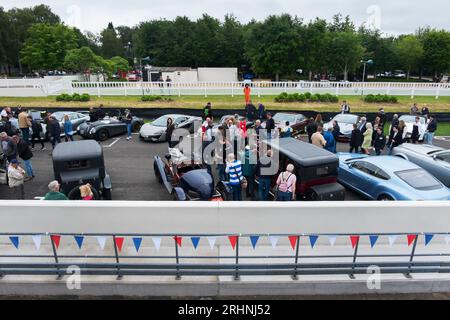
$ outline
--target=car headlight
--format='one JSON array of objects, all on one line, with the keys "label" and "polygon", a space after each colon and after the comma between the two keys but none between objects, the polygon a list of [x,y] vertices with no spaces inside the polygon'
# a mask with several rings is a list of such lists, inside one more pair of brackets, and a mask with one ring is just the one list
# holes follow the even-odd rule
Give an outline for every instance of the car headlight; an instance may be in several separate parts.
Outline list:
[{"label": "car headlight", "polygon": [[93,128],[88,132],[91,134],[95,134],[96,133],[96,129],[94,128]]}]

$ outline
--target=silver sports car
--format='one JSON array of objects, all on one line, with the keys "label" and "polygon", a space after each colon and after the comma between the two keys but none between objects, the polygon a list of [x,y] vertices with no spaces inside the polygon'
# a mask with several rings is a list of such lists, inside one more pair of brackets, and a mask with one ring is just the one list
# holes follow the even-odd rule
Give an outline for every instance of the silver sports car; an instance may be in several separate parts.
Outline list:
[{"label": "silver sports car", "polygon": [[148,123],[142,126],[140,130],[140,136],[141,140],[155,142],[162,142],[167,141],[166,133],[167,129],[167,123],[168,117],[172,119],[176,129],[187,129],[190,133],[194,133],[195,124],[197,124],[200,128],[202,119],[199,117],[190,116],[186,115],[172,114],[168,114],[170,115],[165,115],[155,120],[151,123]]},{"label": "silver sports car", "polygon": [[402,144],[401,146],[394,148],[393,155],[403,158],[412,162],[426,170],[433,175],[450,189],[450,150],[446,150],[432,145],[406,144]]}]

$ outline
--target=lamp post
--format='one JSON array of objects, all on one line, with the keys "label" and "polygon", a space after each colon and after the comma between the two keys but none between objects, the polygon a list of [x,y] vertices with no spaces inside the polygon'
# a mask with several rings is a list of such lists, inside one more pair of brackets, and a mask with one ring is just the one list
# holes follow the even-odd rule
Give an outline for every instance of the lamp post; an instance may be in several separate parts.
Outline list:
[{"label": "lamp post", "polygon": [[366,61],[365,60],[361,60],[361,64],[362,62],[364,66],[363,69],[363,75],[362,80],[363,84],[362,95],[364,95],[364,85],[366,74],[366,65],[373,65],[373,63],[374,63],[372,59],[370,59]]}]

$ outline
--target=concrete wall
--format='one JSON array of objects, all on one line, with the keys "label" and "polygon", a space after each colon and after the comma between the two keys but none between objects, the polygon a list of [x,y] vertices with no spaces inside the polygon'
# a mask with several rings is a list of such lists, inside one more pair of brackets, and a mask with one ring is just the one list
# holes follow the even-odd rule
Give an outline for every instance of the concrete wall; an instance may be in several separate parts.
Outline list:
[{"label": "concrete wall", "polygon": [[198,81],[198,76],[197,71],[193,70],[189,71],[185,71],[169,72],[163,72],[162,75],[164,82],[168,76],[171,78],[172,82],[191,83],[197,83]]},{"label": "concrete wall", "polygon": [[238,81],[238,72],[237,68],[198,68],[198,82],[233,82]]}]

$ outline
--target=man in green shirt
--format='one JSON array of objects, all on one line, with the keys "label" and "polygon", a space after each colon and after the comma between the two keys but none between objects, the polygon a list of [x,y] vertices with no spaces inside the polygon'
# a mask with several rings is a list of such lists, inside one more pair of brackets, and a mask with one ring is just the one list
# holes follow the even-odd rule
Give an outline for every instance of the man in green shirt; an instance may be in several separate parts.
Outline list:
[{"label": "man in green shirt", "polygon": [[59,182],[55,180],[55,181],[50,182],[49,186],[48,184],[49,191],[46,195],[44,199],[45,200],[69,200],[66,196],[66,195],[60,192],[60,186]]}]

